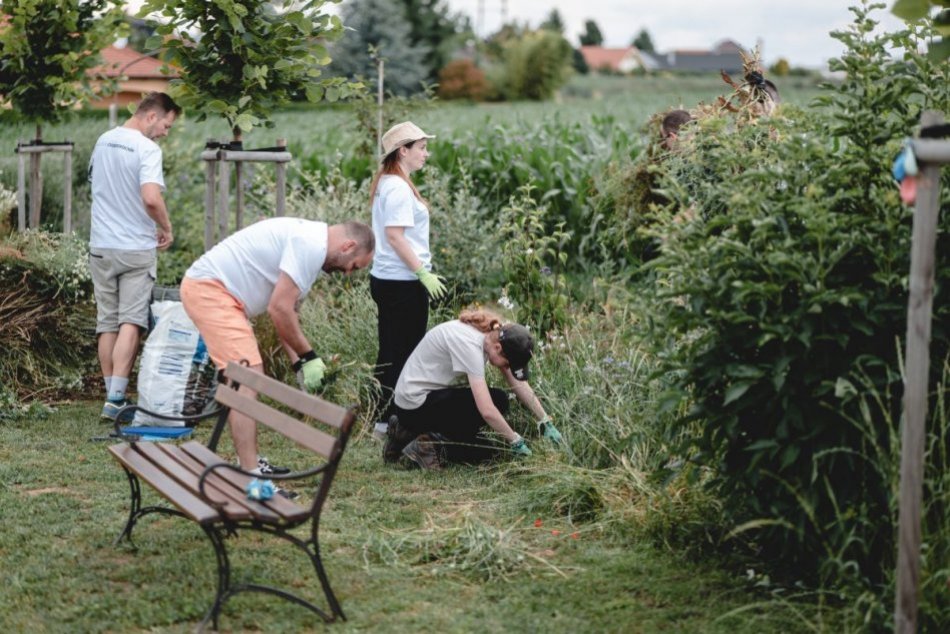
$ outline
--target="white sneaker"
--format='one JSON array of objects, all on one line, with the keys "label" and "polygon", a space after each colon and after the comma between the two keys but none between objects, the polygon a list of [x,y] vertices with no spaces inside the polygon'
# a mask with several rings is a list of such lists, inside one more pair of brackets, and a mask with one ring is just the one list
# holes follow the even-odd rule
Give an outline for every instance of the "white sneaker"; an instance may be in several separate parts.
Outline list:
[{"label": "white sneaker", "polygon": [[373,432],[372,434],[374,438],[381,441],[385,441],[387,437],[388,429],[388,423],[384,422],[375,422]]}]

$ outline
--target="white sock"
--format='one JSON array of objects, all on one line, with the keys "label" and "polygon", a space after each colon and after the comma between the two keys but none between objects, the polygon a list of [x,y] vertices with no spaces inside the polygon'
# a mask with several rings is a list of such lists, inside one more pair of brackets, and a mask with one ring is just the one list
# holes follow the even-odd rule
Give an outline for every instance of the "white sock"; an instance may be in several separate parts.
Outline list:
[{"label": "white sock", "polygon": [[259,467],[256,467],[250,471],[251,474],[259,476],[262,475],[261,471]]},{"label": "white sock", "polygon": [[112,376],[109,388],[108,399],[112,401],[120,401],[124,399],[127,386],[129,381],[128,377]]},{"label": "white sock", "polygon": [[104,376],[103,379],[104,381],[106,397],[108,398],[108,395],[110,391],[112,379],[112,376]]}]

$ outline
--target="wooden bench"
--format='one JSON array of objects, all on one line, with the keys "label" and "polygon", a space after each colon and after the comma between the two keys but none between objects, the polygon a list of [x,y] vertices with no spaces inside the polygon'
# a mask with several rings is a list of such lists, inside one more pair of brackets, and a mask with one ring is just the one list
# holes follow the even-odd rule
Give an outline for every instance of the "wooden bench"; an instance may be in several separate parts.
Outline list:
[{"label": "wooden bench", "polygon": [[[126,472],[131,490],[131,505],[128,519],[115,544],[127,539],[131,544],[133,527],[145,514],[160,513],[185,517],[199,524],[211,541],[217,561],[217,591],[213,602],[199,627],[200,631],[211,621],[215,630],[225,601],[239,592],[254,591],[273,594],[308,608],[328,622],[345,616],[331,588],[320,558],[318,531],[321,512],[356,418],[354,411],[337,406],[232,362],[224,371],[228,382],[219,384],[215,398],[221,409],[202,417],[217,416],[217,423],[206,447],[196,440],[177,445],[171,443],[131,441],[110,446],[109,450]],[[254,476],[225,461],[215,453],[231,409],[241,412],[276,431],[317,455],[316,466],[280,476],[262,476],[274,480],[320,479],[312,499],[304,507],[278,494],[266,501],[249,500],[244,489]],[[246,530],[263,532],[284,539],[305,552],[312,563],[329,606],[329,612],[284,589],[249,583],[235,584],[232,579],[225,538]],[[237,390],[241,384],[325,426],[332,432],[328,433]],[[140,482],[145,482],[173,505],[143,506]],[[310,524],[309,536],[304,540],[289,531],[304,524]],[[191,416],[178,418],[193,424],[199,417]]]}]

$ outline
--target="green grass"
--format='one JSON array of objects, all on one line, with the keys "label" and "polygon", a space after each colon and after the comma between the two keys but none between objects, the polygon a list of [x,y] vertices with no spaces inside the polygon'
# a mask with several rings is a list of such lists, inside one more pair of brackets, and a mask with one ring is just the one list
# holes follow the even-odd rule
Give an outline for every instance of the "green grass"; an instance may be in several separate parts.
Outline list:
[{"label": "green grass", "polygon": [[[352,441],[326,508],[321,533],[327,572],[350,620],[327,629],[340,632],[446,631],[451,632],[522,631],[579,632],[714,632],[809,631],[815,618],[800,620],[796,613],[813,614],[812,606],[757,605],[764,597],[744,587],[742,580],[707,565],[697,565],[643,543],[623,543],[595,524],[569,525],[564,517],[520,516],[515,503],[531,480],[503,464],[480,468],[453,468],[439,474],[385,467],[379,459],[380,445],[361,431]],[[124,475],[106,452],[107,443],[90,441],[108,430],[97,418],[97,404],[68,404],[44,419],[0,423],[0,556],[3,560],[0,625],[5,632],[189,631],[198,623],[213,596],[214,564],[211,547],[197,525],[181,519],[150,516],[135,529],[137,552],[111,544],[126,519],[129,489]],[[251,534],[229,542],[236,580],[252,576],[290,579],[295,590],[318,599],[318,584],[302,558],[272,541]],[[306,610],[262,595],[241,595],[227,604],[221,624],[226,631],[312,631],[321,627]],[[262,443],[270,458],[291,464],[301,456],[291,447],[276,445],[278,438],[262,433]],[[441,555],[420,563],[427,548]],[[449,557],[445,536],[455,535]],[[148,490],[146,503],[156,497]]]}]

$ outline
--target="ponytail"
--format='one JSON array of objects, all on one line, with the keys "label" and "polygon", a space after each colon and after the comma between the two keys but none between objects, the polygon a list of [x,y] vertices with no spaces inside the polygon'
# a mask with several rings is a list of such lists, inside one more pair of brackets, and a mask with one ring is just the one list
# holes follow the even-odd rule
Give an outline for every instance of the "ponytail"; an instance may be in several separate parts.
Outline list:
[{"label": "ponytail", "polygon": [[459,321],[471,326],[484,333],[488,333],[500,329],[502,325],[502,318],[497,314],[489,310],[482,308],[473,308],[463,310],[460,314]]}]

